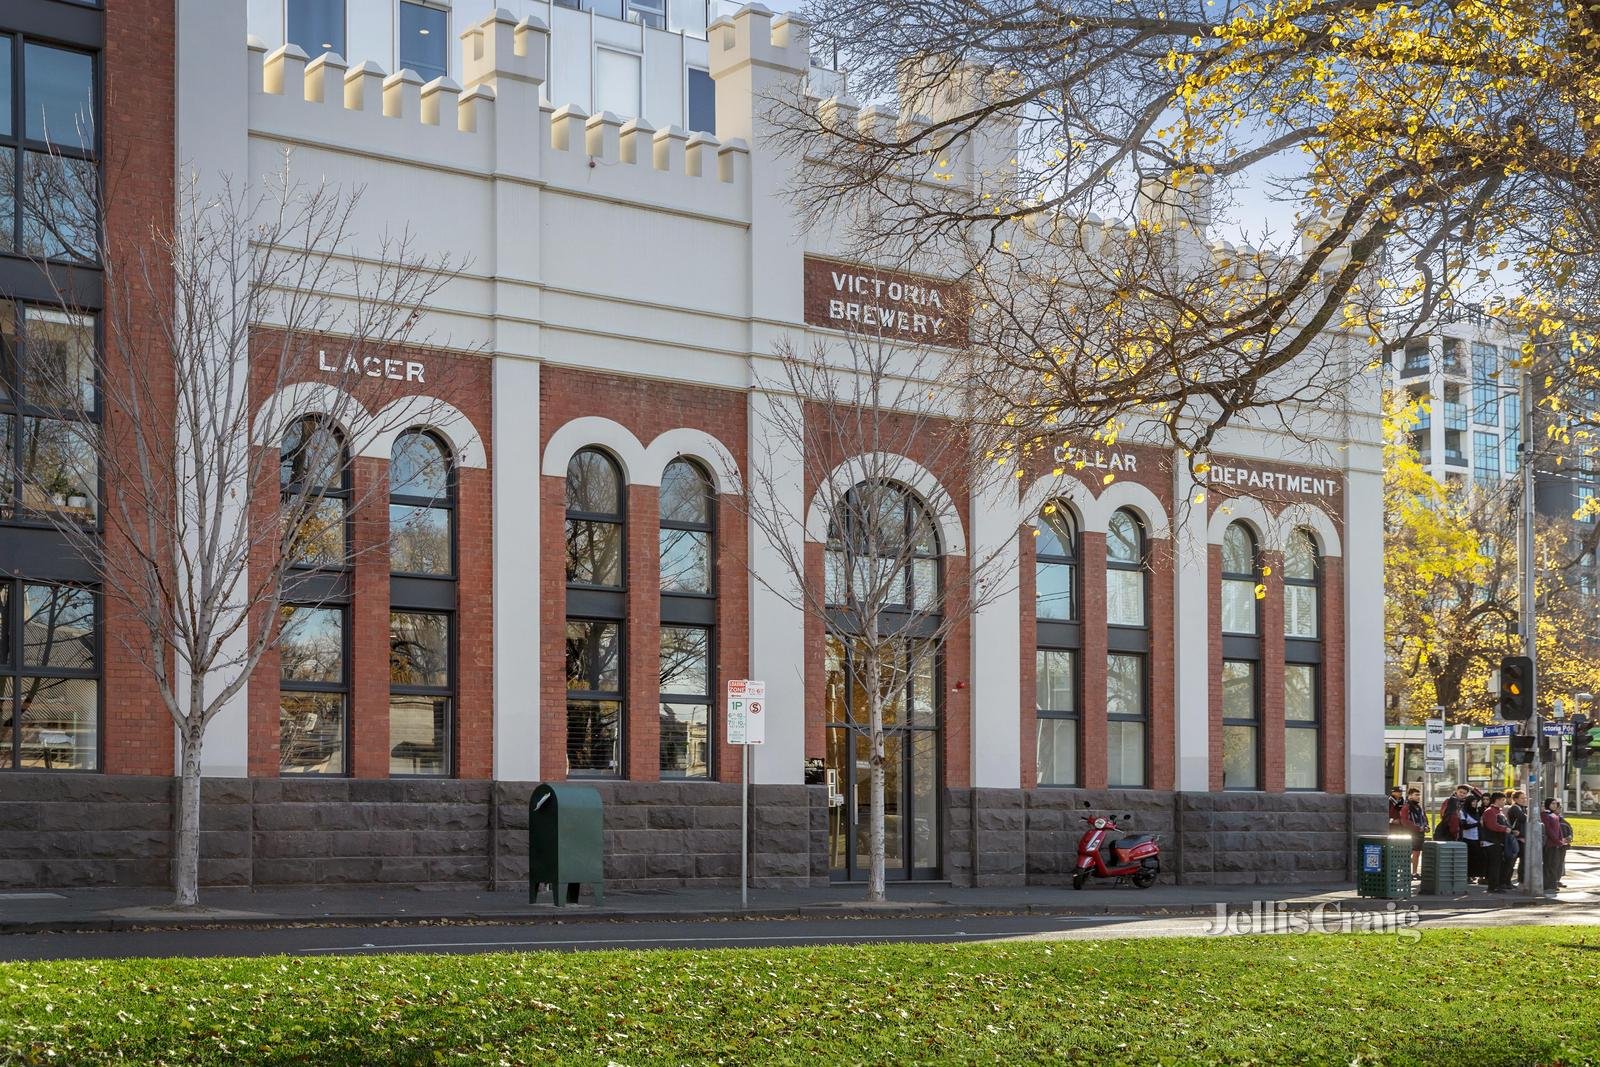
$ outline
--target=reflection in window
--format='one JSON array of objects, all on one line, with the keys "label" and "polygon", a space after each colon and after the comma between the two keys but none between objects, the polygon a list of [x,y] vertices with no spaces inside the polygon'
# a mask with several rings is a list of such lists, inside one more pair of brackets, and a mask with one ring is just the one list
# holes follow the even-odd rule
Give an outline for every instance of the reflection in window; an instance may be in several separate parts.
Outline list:
[{"label": "reflection in window", "polygon": [[1077,672],[1078,652],[1071,650],[1040,650],[1036,654],[1037,723],[1037,764],[1036,785],[1078,786],[1080,728],[1077,695]]},{"label": "reflection in window", "polygon": [[1319,557],[1316,542],[1310,533],[1303,529],[1295,529],[1290,535],[1284,557],[1285,637],[1301,639],[1315,639],[1318,635],[1319,603]]},{"label": "reflection in window", "polygon": [[448,775],[452,697],[451,662],[451,616],[442,612],[392,611],[390,615],[390,709],[389,735],[391,775]]},{"label": "reflection in window", "polygon": [[97,166],[93,161],[28,150],[24,153],[18,200],[21,219],[21,250],[25,255],[90,264],[98,261]]},{"label": "reflection in window", "polygon": [[0,495],[0,516],[72,518],[90,526],[98,519],[98,429],[95,396],[95,318],[50,308],[0,301],[0,468],[7,474]]},{"label": "reflection in window", "polygon": [[453,574],[453,540],[454,472],[447,449],[437,437],[424,431],[410,431],[399,436],[390,455],[390,568],[393,573],[436,576]]},{"label": "reflection in window", "polygon": [[426,82],[446,76],[448,40],[446,11],[439,8],[406,0],[401,0],[399,7],[399,67],[412,69]]},{"label": "reflection in window", "polygon": [[94,55],[0,34],[0,251],[21,253],[32,257],[90,263],[98,259],[98,236],[97,96]]},{"label": "reflection in window", "polygon": [[1222,631],[1228,634],[1253,635],[1258,633],[1259,603],[1256,596],[1258,567],[1257,544],[1255,537],[1243,523],[1235,522],[1227,527],[1224,533],[1221,556]]},{"label": "reflection in window", "polygon": [[687,68],[688,128],[690,132],[700,132],[715,133],[716,121],[715,84],[708,71],[695,68]]},{"label": "reflection in window", "polygon": [[1146,783],[1146,724],[1147,712],[1144,655],[1111,652],[1107,658],[1107,784],[1111,787],[1144,787]]},{"label": "reflection in window", "polygon": [[348,555],[346,512],[349,490],[349,464],[342,435],[328,420],[313,415],[298,420],[285,436],[280,449],[280,480],[285,522],[293,527],[285,532],[285,552],[295,565],[302,567],[328,567],[344,565]]},{"label": "reflection in window", "polygon": [[662,626],[660,650],[660,774],[662,778],[709,778],[711,753],[710,713],[711,697],[710,666],[710,630],[701,627]]},{"label": "reflection in window", "polygon": [[589,448],[574,455],[568,466],[566,489],[566,527],[567,583],[573,585],[620,589],[623,583],[622,554],[623,539],[622,484],[620,472],[609,456]]},{"label": "reflection in window", "polygon": [[29,41],[24,50],[25,80],[23,90],[26,135],[28,139],[71,148],[86,149],[93,145],[95,127],[94,59],[91,55]]},{"label": "reflection in window", "polygon": [[937,610],[939,543],[931,517],[918,497],[898,484],[886,482],[877,484],[861,483],[850,490],[831,521],[825,564],[825,593],[828,604],[856,608],[874,603],[892,610],[924,611]]},{"label": "reflection in window", "polygon": [[1223,704],[1223,753],[1224,789],[1256,789],[1260,787],[1259,770],[1257,664],[1250,661],[1226,660],[1222,666]]},{"label": "reflection in window", "polygon": [[345,38],[346,20],[345,0],[286,0],[286,41],[301,47],[312,59],[330,51],[346,56]]},{"label": "reflection in window", "polygon": [[1114,626],[1141,627],[1146,625],[1145,543],[1143,529],[1137,518],[1124,509],[1113,514],[1107,528],[1107,624]]},{"label": "reflection in window", "polygon": [[[1294,790],[1315,790],[1320,788],[1320,743],[1321,729],[1317,682],[1318,668],[1308,664],[1288,664],[1285,668],[1285,787]],[[1458,781],[1458,775],[1448,780]]]},{"label": "reflection in window", "polygon": [[1071,517],[1059,503],[1048,506],[1039,519],[1039,536],[1035,540],[1036,618],[1043,620],[1072,620],[1077,618],[1075,598],[1077,545],[1076,531]]},{"label": "reflection in window", "polygon": [[567,706],[567,746],[569,775],[618,776],[621,770],[621,628],[619,623],[611,621],[568,619],[566,642]]},{"label": "reflection in window", "polygon": [[79,587],[29,582],[0,581],[0,769],[93,770],[98,766],[99,710],[97,598],[92,591]]},{"label": "reflection in window", "polygon": [[712,570],[712,531],[714,497],[710,479],[699,466],[690,461],[680,459],[669,464],[664,472],[660,494],[660,581],[662,594],[707,594],[711,592]]},{"label": "reflection in window", "polygon": [[286,606],[280,609],[280,774],[343,774],[346,770],[346,685],[343,608],[315,606]]},{"label": "reflection in window", "polygon": [[97,517],[98,460],[90,424],[78,421],[27,417],[21,420],[20,471],[23,512],[49,512],[92,525]]}]

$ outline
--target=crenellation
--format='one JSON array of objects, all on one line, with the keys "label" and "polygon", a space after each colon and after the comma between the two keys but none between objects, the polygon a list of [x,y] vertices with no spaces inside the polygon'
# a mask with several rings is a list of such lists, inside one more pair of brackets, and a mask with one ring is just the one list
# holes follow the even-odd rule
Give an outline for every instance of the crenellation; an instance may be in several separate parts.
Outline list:
[{"label": "crenellation", "polygon": [[458,130],[460,126],[459,101],[462,87],[446,76],[441,76],[430,81],[423,86],[421,92],[421,119],[424,124],[436,126],[441,124],[441,113],[456,118]]},{"label": "crenellation", "polygon": [[586,143],[586,127],[589,116],[587,111],[577,104],[569,103],[557,108],[551,116],[550,125],[551,147],[557,151],[569,151],[575,144]]},{"label": "crenellation", "polygon": [[306,66],[304,80],[304,98],[307,102],[323,104],[340,110],[344,109],[344,80],[348,65],[342,56],[333,52],[327,52],[317,57]]},{"label": "crenellation", "polygon": [[614,163],[620,161],[620,135],[623,119],[609,111],[602,111],[597,114],[589,116],[585,123],[585,149],[588,155],[601,163]]},{"label": "crenellation", "polygon": [[619,136],[619,155],[622,162],[630,165],[654,167],[652,139],[656,131],[655,127],[642,118],[631,118],[622,126]]},{"label": "crenellation", "polygon": [[679,126],[674,125],[656,131],[653,137],[653,159],[655,170],[673,173],[684,173],[688,135],[686,131]]},{"label": "crenellation", "polygon": [[495,89],[487,84],[480,84],[467,89],[458,99],[457,128],[460,132],[473,133],[492,129],[492,110],[495,99]]},{"label": "crenellation", "polygon": [[402,68],[384,79],[382,85],[383,115],[387,118],[413,119],[420,116],[420,98],[422,79],[416,72],[408,68]]},{"label": "crenellation", "polygon": [[718,168],[708,165],[720,146],[720,141],[713,135],[703,132],[696,132],[690,135],[685,148],[686,171],[691,177],[713,176]]},{"label": "crenellation", "polygon": [[305,76],[308,58],[306,52],[297,45],[286,44],[272,51],[265,59],[263,78],[263,90],[266,94],[287,96],[292,99],[305,99]]},{"label": "crenellation", "polygon": [[348,69],[345,74],[344,103],[346,110],[353,111],[373,110],[380,111],[386,73],[381,66],[371,61],[365,61]]},{"label": "crenellation", "polygon": [[718,148],[718,179],[724,183],[743,184],[748,180],[749,170],[749,146],[743,139],[735,138]]}]

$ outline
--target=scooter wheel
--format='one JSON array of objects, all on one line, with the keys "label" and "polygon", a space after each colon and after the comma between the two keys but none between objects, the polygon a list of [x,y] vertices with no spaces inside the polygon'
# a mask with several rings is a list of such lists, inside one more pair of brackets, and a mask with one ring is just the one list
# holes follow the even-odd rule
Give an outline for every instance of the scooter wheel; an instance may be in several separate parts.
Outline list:
[{"label": "scooter wheel", "polygon": [[1133,874],[1131,879],[1135,887],[1146,890],[1155,884],[1159,873],[1155,869],[1142,868]]},{"label": "scooter wheel", "polygon": [[1088,877],[1088,871],[1078,870],[1073,874],[1072,883],[1073,890],[1082,890]]}]

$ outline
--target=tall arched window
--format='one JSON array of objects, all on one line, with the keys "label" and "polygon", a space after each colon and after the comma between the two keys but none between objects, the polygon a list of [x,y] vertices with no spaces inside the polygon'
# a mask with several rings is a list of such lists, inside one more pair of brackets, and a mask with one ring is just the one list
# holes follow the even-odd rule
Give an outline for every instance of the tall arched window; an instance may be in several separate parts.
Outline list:
[{"label": "tall arched window", "polygon": [[1320,789],[1321,714],[1319,681],[1322,650],[1320,635],[1320,554],[1314,536],[1303,528],[1291,532],[1284,556],[1285,616],[1285,787],[1289,789],[1313,790]]},{"label": "tall arched window", "polygon": [[567,628],[566,641],[568,770],[574,776],[621,776],[622,762],[624,593],[624,483],[616,463],[601,450],[587,449],[576,453],[568,464],[566,486]]},{"label": "tall arched window", "polygon": [[280,446],[280,484],[285,507],[296,527],[290,531],[286,547],[294,566],[315,568],[345,565],[348,557],[346,515],[350,493],[350,466],[343,435],[330,421],[315,415],[298,419],[287,432]]},{"label": "tall arched window", "polygon": [[1138,517],[1124,508],[1113,513],[1107,527],[1107,701],[1107,784],[1112,787],[1143,787],[1147,785],[1148,663],[1150,644],[1147,603],[1147,547],[1145,531]]},{"label": "tall arched window", "polygon": [[[280,774],[344,774],[348,772],[348,607],[345,595],[332,595],[317,575],[305,575],[294,582],[290,599],[304,599],[308,603],[285,603],[280,610]],[[329,420],[311,415],[295,421],[280,444],[280,486],[288,531],[284,550],[294,567],[310,570],[344,567],[348,560],[347,511],[351,492],[349,459],[343,435]]]},{"label": "tall arched window", "polygon": [[678,459],[668,464],[663,474],[659,499],[660,516],[659,557],[661,600],[660,681],[660,774],[663,779],[706,779],[712,775],[712,695],[714,691],[713,662],[715,608],[713,581],[715,495],[710,476],[692,460]]},{"label": "tall arched window", "polygon": [[454,573],[453,551],[454,471],[447,448],[434,434],[414,429],[399,436],[392,450],[389,470],[391,547],[391,569],[392,573],[438,576]]},{"label": "tall arched window", "polygon": [[1257,538],[1243,522],[1233,522],[1225,529],[1221,553],[1222,681],[1222,716],[1224,789],[1260,789],[1260,671],[1261,649],[1259,618],[1260,601],[1255,594],[1260,570]]},{"label": "tall arched window", "polygon": [[1078,545],[1076,522],[1064,504],[1047,504],[1040,516],[1038,537],[1034,539],[1036,554],[1036,784],[1074,786],[1080,784],[1079,660],[1081,648],[1081,629],[1078,619],[1077,575]]},{"label": "tall arched window", "polygon": [[877,635],[895,638],[882,676],[885,731],[885,853],[888,878],[936,878],[939,872],[938,735],[940,722],[938,632],[941,546],[932,519],[918,496],[897,483],[881,482],[856,485],[838,507],[830,525],[825,568],[826,598],[835,609],[830,613],[826,653],[825,716],[830,795],[840,800],[829,807],[829,857],[834,878],[863,878],[870,859],[868,835],[871,823],[869,702],[862,608],[870,602],[880,606]]},{"label": "tall arched window", "polygon": [[447,579],[454,573],[455,472],[447,446],[431,432],[413,429],[400,435],[392,448],[389,471],[390,567],[395,579],[391,581],[390,642],[390,775],[449,775],[450,771],[453,694],[455,584]]}]

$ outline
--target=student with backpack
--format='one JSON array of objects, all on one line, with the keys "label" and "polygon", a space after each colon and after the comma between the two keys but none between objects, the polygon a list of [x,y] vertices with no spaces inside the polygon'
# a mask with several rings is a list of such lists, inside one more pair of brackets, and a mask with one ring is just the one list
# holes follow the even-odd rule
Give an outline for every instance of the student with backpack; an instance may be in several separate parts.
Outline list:
[{"label": "student with backpack", "polygon": [[1456,787],[1451,796],[1447,797],[1441,808],[1439,819],[1435,826],[1433,834],[1435,841],[1458,841],[1462,839],[1462,831],[1461,818],[1469,791],[1467,785],[1461,784]]},{"label": "student with backpack", "polygon": [[1511,828],[1504,816],[1502,805],[1505,799],[1504,792],[1494,792],[1489,798],[1488,804],[1483,810],[1479,830],[1481,839],[1478,849],[1483,855],[1483,865],[1487,888],[1489,893],[1500,893],[1508,891],[1507,872],[1507,843],[1511,836]]},{"label": "student with backpack", "polygon": [[1413,786],[1408,789],[1405,810],[1405,819],[1413,840],[1411,859],[1412,874],[1414,879],[1420,878],[1420,864],[1422,852],[1422,844],[1427,834],[1427,817],[1423,806],[1420,788]]}]

